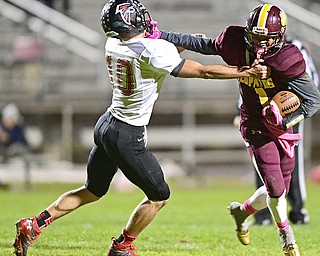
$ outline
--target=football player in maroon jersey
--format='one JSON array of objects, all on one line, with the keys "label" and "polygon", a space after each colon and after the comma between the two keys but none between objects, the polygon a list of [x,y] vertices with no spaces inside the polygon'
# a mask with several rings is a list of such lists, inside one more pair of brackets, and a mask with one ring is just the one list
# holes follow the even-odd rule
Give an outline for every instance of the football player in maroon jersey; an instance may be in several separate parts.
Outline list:
[{"label": "football player in maroon jersey", "polygon": [[[243,103],[240,109],[240,131],[247,147],[248,152],[264,185],[257,189],[254,194],[242,203],[234,202],[230,204],[229,209],[236,223],[236,235],[242,244],[247,245],[250,241],[248,225],[246,221],[247,217],[262,209],[268,207],[272,214],[274,222],[277,227],[284,255],[300,255],[299,249],[294,236],[292,228],[288,220],[286,198],[290,185],[291,174],[294,167],[294,143],[302,137],[293,133],[292,127],[304,119],[312,116],[320,106],[320,94],[313,82],[306,73],[306,65],[302,55],[298,48],[292,44],[285,44],[284,39],[287,26],[285,13],[279,7],[269,4],[263,4],[254,8],[247,19],[246,26],[228,26],[215,38],[208,38],[197,35],[188,35],[177,33],[160,31],[154,26],[155,33],[149,37],[164,39],[182,48],[207,55],[219,55],[228,65],[250,65],[255,58],[263,58],[265,64],[271,68],[271,77],[263,80],[259,79],[243,78],[239,79],[239,88]],[[268,104],[270,99],[278,92],[284,90],[291,90],[302,99],[302,104],[296,111],[284,118],[280,116],[279,112]],[[270,116],[265,114],[269,112],[273,114]]]},{"label": "football player in maroon jersey", "polygon": [[[291,176],[290,189],[287,198],[289,204],[291,208],[288,215],[291,223],[298,224],[305,224],[309,223],[310,219],[308,211],[305,207],[306,203],[307,195],[305,177],[304,154],[304,145],[303,140],[295,148],[295,166]],[[286,35],[285,38],[285,42],[287,43],[296,45],[301,52],[303,56],[306,63],[306,71],[310,76],[314,82],[317,87],[319,86],[319,77],[312,55],[302,41],[296,38],[291,38]],[[253,225],[267,225],[272,224],[272,217],[268,207],[263,210],[259,211],[254,214],[254,220]],[[304,122],[301,122],[293,126],[293,133],[299,133],[304,137]],[[237,110],[238,112],[234,119],[234,125],[238,128],[240,118],[239,114],[239,110],[242,103],[240,96],[237,103]],[[260,178],[258,174],[256,176],[256,184],[257,188],[263,185],[263,183]]]},{"label": "football player in maroon jersey", "polygon": [[[310,219],[308,211],[305,207],[306,203],[307,195],[305,179],[304,156],[304,146],[303,139],[299,145],[295,147],[295,166],[291,176],[290,189],[287,198],[290,206],[289,217],[290,222],[296,224],[308,224]],[[319,78],[312,56],[306,47],[303,42],[298,39],[294,38],[289,38],[287,35],[285,38],[285,42],[290,44],[291,43],[297,46],[301,52],[303,56],[306,63],[306,71],[310,76],[318,88]],[[266,225],[271,224],[272,217],[268,209],[266,209],[258,212],[253,215],[255,220],[254,224],[259,225]],[[304,137],[304,122],[301,122],[293,126],[293,132],[299,133]],[[263,185],[261,180],[257,175],[256,180],[258,188]]]}]

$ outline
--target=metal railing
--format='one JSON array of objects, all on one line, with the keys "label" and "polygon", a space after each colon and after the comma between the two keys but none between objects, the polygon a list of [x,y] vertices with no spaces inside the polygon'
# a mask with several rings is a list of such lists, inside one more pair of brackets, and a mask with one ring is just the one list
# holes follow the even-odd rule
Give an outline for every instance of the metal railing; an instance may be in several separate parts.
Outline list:
[{"label": "metal railing", "polygon": [[99,63],[101,60],[101,52],[98,47],[101,45],[102,37],[99,33],[76,21],[65,15],[35,0],[6,0],[0,2],[0,11],[3,16],[17,23],[24,23],[32,31],[57,44],[62,46],[81,57],[93,63]]}]

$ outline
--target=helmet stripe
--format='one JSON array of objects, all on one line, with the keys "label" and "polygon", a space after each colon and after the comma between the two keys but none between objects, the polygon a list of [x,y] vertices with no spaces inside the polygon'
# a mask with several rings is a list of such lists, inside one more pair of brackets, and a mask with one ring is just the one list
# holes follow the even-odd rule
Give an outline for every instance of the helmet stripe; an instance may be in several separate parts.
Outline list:
[{"label": "helmet stripe", "polygon": [[273,5],[269,4],[264,4],[262,8],[261,9],[259,16],[258,23],[257,22],[258,27],[260,27],[265,28],[269,10],[270,10]]},{"label": "helmet stripe", "polygon": [[281,20],[281,24],[282,26],[286,26],[287,24],[286,16],[284,12],[282,10],[280,13]]}]

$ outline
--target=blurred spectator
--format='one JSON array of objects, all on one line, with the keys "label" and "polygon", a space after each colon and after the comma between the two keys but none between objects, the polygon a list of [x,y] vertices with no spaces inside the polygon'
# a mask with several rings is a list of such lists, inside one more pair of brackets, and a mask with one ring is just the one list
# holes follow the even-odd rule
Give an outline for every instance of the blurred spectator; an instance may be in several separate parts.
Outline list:
[{"label": "blurred spectator", "polygon": [[2,161],[5,162],[8,158],[16,156],[21,156],[25,157],[29,151],[29,147],[25,136],[23,123],[23,119],[16,105],[12,103],[10,103],[3,108],[1,114],[2,114],[0,126],[0,156],[2,156]]}]

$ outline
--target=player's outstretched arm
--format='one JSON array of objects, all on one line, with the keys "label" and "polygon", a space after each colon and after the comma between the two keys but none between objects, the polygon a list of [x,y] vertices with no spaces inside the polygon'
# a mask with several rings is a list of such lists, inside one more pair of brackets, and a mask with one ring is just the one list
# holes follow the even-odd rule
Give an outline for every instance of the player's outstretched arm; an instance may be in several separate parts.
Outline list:
[{"label": "player's outstretched arm", "polygon": [[205,66],[195,61],[191,60],[186,60],[177,77],[188,78],[193,78],[216,79],[230,79],[244,77],[255,77],[261,79],[266,79],[270,74],[270,68],[264,66],[257,62],[252,66],[247,66],[239,67],[235,66],[219,65],[211,65]]}]

